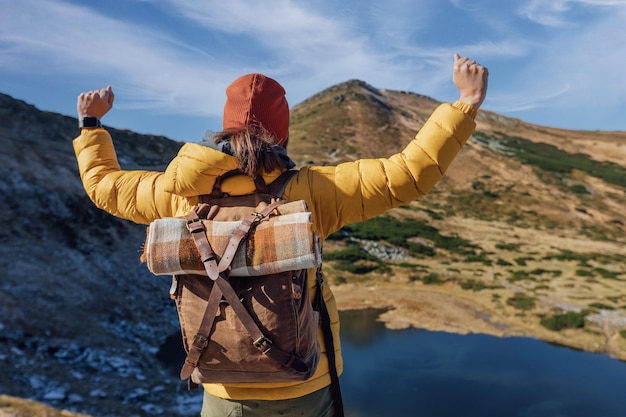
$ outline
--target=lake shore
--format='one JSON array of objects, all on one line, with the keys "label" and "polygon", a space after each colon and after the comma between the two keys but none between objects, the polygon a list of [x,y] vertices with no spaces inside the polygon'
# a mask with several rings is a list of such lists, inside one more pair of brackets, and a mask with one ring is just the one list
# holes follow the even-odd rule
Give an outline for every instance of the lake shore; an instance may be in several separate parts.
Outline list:
[{"label": "lake shore", "polygon": [[[619,334],[620,326],[612,323],[611,318],[593,317],[585,322],[585,327],[577,329],[566,329],[559,331],[550,330],[541,325],[534,313],[519,311],[502,303],[494,302],[493,292],[468,292],[453,284],[437,285],[426,285],[419,283],[384,282],[371,282],[367,283],[348,283],[332,286],[340,310],[347,310],[371,308],[387,309],[379,318],[389,329],[400,329],[412,327],[435,331],[441,331],[460,334],[478,333],[502,337],[514,336],[536,338],[544,341],[591,352],[604,353],[626,362],[626,339]],[[508,290],[500,289],[498,299],[506,299]],[[548,309],[550,304],[537,305],[537,310]]]}]

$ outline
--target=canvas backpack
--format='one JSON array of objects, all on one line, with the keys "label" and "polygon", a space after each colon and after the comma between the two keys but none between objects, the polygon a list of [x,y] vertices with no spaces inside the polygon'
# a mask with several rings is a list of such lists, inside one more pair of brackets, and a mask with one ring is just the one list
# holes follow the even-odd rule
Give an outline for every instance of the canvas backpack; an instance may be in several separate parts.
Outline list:
[{"label": "canvas backpack", "polygon": [[[184,346],[187,356],[181,371],[181,379],[188,379],[191,386],[202,383],[270,382],[301,381],[311,378],[317,367],[321,355],[317,337],[320,309],[326,313],[321,290],[321,251],[319,238],[312,230],[311,215],[304,201],[289,202],[281,198],[286,183],[296,171],[291,170],[284,173],[267,188],[261,177],[255,179],[256,193],[243,196],[230,196],[222,193],[221,186],[224,179],[241,172],[233,171],[218,178],[210,195],[200,196],[198,206],[182,219],[160,219],[150,224],[144,251],[144,259],[154,274],[174,274],[171,292],[177,306]],[[310,298],[307,268],[317,268],[318,297],[314,304]]]}]

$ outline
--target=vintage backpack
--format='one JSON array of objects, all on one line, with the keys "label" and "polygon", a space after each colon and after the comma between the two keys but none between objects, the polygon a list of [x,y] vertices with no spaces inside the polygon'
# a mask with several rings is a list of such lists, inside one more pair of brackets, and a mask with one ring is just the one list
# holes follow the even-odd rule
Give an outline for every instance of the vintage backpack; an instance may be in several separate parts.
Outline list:
[{"label": "vintage backpack", "polygon": [[[321,293],[321,245],[319,237],[313,232],[311,217],[304,200],[289,202],[281,198],[285,185],[296,171],[291,170],[284,173],[268,187],[260,176],[255,180],[256,192],[246,196],[229,196],[221,192],[222,181],[234,175],[241,175],[240,171],[231,171],[218,178],[211,194],[200,197],[198,206],[183,218],[167,218],[156,220],[149,225],[142,259],[153,273],[159,275],[173,275],[172,296],[176,301],[184,345],[187,356],[180,374],[182,380],[188,379],[191,387],[201,383],[274,382],[307,380],[316,371],[320,356],[320,348],[317,337],[319,314],[310,299],[307,268],[318,268],[318,299],[315,304],[327,315]],[[329,351],[334,355],[332,344]]]}]

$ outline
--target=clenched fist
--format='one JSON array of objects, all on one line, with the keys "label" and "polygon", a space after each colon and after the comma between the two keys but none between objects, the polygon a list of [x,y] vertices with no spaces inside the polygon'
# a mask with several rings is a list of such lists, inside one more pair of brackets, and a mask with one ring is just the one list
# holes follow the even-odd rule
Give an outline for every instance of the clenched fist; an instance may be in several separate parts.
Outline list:
[{"label": "clenched fist", "polygon": [[77,101],[77,106],[78,118],[81,119],[85,117],[94,117],[100,119],[113,107],[114,95],[111,86],[107,87],[102,89],[85,92],[79,95]]},{"label": "clenched fist", "polygon": [[472,105],[476,110],[480,107],[486,96],[488,81],[488,69],[466,57],[461,57],[457,54],[454,54],[453,76],[453,80],[460,93],[459,101]]}]

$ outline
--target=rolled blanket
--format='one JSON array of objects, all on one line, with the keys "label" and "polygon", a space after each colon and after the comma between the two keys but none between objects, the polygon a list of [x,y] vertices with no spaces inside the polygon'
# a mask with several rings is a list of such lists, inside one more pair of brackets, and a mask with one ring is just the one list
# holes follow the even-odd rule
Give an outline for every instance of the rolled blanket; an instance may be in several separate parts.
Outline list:
[{"label": "rolled blanket", "polygon": [[[230,276],[259,276],[287,271],[318,267],[322,263],[320,238],[312,231],[311,212],[297,212],[289,214],[271,216],[265,219],[252,228],[248,237],[241,244],[231,264]],[[142,259],[146,262],[149,270],[156,275],[169,275],[190,274],[207,275],[192,237],[188,229],[186,220],[179,218],[163,218],[153,222],[148,226]],[[232,234],[240,226],[240,221],[201,220],[205,227],[208,240],[219,261],[225,250]]]}]

